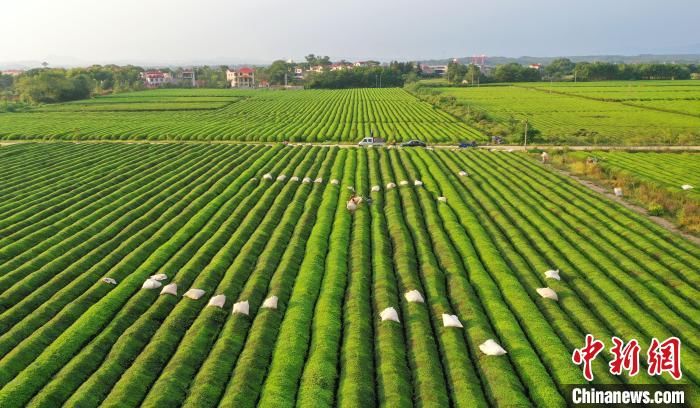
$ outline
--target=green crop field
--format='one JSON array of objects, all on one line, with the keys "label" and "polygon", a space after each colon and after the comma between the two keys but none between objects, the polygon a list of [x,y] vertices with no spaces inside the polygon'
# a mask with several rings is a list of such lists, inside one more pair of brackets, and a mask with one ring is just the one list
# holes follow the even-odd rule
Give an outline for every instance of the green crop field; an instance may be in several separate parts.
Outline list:
[{"label": "green crop field", "polygon": [[618,102],[628,105],[661,110],[691,115],[700,117],[700,81],[691,80],[687,81],[618,81],[596,82],[566,83],[552,83],[526,84],[530,86],[562,93],[605,101]]},{"label": "green crop field", "polygon": [[[40,143],[0,146],[0,407],[221,407],[522,406],[562,407],[567,384],[585,384],[580,368],[571,362],[573,350],[582,347],[587,332],[611,345],[611,336],[640,341],[642,370],[638,376],[614,376],[608,371],[609,353],[603,351],[593,363],[594,383],[700,383],[700,247],[522,154],[505,152],[352,148],[240,144]],[[645,353],[652,339],[681,338],[683,379],[646,375]],[[508,354],[488,357],[478,347],[489,338],[498,342]],[[351,185],[364,199],[353,213],[347,209]],[[166,274],[161,288],[143,289],[142,285],[155,274]],[[463,327],[445,327],[442,315],[455,315]],[[555,290],[558,300],[540,297],[538,287]],[[416,289],[425,302],[408,302],[405,293]],[[560,269],[561,280],[544,279],[548,269]],[[223,307],[209,306],[210,298],[224,294]],[[199,299],[182,296],[192,288],[205,291]],[[391,306],[399,321],[379,319]],[[176,295],[159,293],[169,284],[176,284]],[[254,101],[233,102],[228,109]]]},{"label": "green crop field", "polygon": [[551,83],[536,83],[471,87],[434,87],[441,95],[455,97],[459,104],[485,113],[497,122],[520,122],[529,121],[529,125],[540,132],[539,142],[568,143],[627,144],[646,143],[697,143],[700,139],[700,81],[641,81],[637,82]]},{"label": "green crop field", "polygon": [[553,151],[554,157],[552,163],[556,166],[598,182],[611,189],[620,188],[619,195],[647,208],[648,212],[653,215],[665,216],[687,232],[700,236],[700,153],[692,152],[671,152],[574,151],[562,154]]},{"label": "green crop field", "polygon": [[355,142],[371,134],[392,141],[419,139],[430,142],[453,142],[461,140],[486,140],[482,134],[451,116],[416,98],[401,88],[381,89],[321,90],[288,91],[260,90],[251,91],[218,89],[166,89],[120,94],[69,103],[46,105],[22,113],[0,113],[0,139],[69,139],[217,140],[256,141]]},{"label": "green crop field", "polygon": [[[680,192],[700,199],[700,153],[667,153],[645,152],[609,152],[597,151],[592,153],[576,152],[569,154],[580,157],[589,156],[597,158],[600,165],[625,172],[641,180],[649,181],[665,187],[674,192]],[[687,190],[683,190],[682,185],[689,185],[694,188]]]}]

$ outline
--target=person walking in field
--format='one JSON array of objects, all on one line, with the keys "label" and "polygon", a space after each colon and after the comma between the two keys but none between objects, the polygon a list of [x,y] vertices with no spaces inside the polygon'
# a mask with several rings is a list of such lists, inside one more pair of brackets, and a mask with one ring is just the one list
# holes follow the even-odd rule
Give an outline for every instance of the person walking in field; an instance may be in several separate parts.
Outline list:
[{"label": "person walking in field", "polygon": [[541,159],[543,164],[547,164],[549,161],[549,156],[547,152],[542,152],[541,155]]}]

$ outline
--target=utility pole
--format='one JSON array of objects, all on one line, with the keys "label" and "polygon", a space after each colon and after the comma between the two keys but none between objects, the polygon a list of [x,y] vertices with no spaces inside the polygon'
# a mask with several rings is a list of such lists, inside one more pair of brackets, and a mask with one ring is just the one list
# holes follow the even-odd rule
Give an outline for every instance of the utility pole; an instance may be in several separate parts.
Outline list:
[{"label": "utility pole", "polygon": [[528,126],[528,121],[526,118],[525,122],[524,133],[524,147],[528,146],[527,145]]}]

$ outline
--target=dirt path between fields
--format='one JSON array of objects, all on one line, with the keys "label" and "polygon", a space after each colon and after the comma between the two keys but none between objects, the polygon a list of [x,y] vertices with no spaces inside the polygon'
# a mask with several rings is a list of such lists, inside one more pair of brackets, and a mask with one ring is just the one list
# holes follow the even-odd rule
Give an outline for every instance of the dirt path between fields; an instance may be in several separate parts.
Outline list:
[{"label": "dirt path between fields", "polygon": [[629,209],[649,219],[655,223],[671,232],[681,236],[686,239],[700,246],[700,238],[685,232],[680,229],[670,221],[661,217],[649,215],[644,208],[629,202],[623,198],[615,195],[606,188],[588,180],[583,179],[564,170],[558,169],[552,166],[546,166],[551,169],[551,170],[568,177],[593,190],[611,200],[616,202]]},{"label": "dirt path between fields", "polygon": [[[691,145],[687,146],[628,146],[606,145],[588,145],[568,146],[539,144],[533,144],[528,146],[516,145],[479,145],[478,149],[486,149],[516,151],[522,151],[533,149],[560,150],[564,149],[582,151],[602,150],[645,151],[700,151],[700,146]],[[52,140],[30,139],[28,140],[0,140],[0,145],[5,145],[25,143],[115,143],[138,144],[242,144],[269,145],[276,145],[282,142],[262,142],[229,140],[223,141],[189,140],[82,140],[78,141],[68,140]],[[296,146],[310,146],[347,148],[358,147],[356,142],[290,142],[289,145]],[[429,147],[439,149],[457,149],[456,143],[450,144],[428,144]]]},{"label": "dirt path between fields", "polygon": [[700,151],[700,146],[695,146],[691,145],[685,146],[681,145],[675,146],[628,146],[606,145],[588,145],[570,146],[548,145],[530,145],[526,147],[521,145],[517,146],[499,145],[484,145],[478,147],[486,149],[502,150],[521,151],[532,149],[555,150],[561,150],[565,149],[579,151],[611,150],[632,151],[651,151],[655,152],[676,151]]}]

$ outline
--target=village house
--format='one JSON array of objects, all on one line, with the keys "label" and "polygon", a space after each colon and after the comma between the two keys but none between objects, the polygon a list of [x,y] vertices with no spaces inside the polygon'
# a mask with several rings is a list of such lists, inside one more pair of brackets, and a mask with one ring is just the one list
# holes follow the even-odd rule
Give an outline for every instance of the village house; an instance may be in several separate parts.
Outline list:
[{"label": "village house", "polygon": [[243,67],[242,69],[236,70],[227,69],[226,74],[227,80],[232,88],[254,88],[256,85],[255,78],[255,74],[254,70],[248,67]]},{"label": "village house", "polygon": [[144,82],[144,85],[148,88],[154,88],[162,86],[164,84],[172,82],[172,77],[170,73],[159,71],[161,70],[150,70],[141,73],[140,75]]},{"label": "village house", "polygon": [[25,72],[23,71],[25,70],[19,70],[13,69],[11,70],[5,70],[0,72],[3,75],[7,75],[15,77],[20,75]]},{"label": "village house", "polygon": [[196,75],[193,69],[187,70],[189,69],[184,69],[181,74],[181,78],[182,82],[186,83],[190,83],[193,87],[197,86],[196,79]]},{"label": "village house", "polygon": [[378,64],[374,61],[358,61],[353,64],[355,68],[356,67],[367,67],[378,66]]},{"label": "village house", "polygon": [[314,65],[316,66],[311,66],[307,71],[307,72],[311,72],[320,73],[324,72],[324,66],[322,65]]},{"label": "village house", "polygon": [[334,63],[330,66],[330,70],[333,71],[340,71],[353,68],[353,64],[340,62],[338,63]]},{"label": "village house", "polygon": [[421,69],[424,75],[433,75],[444,76],[446,73],[448,69],[447,65],[421,65]]}]

